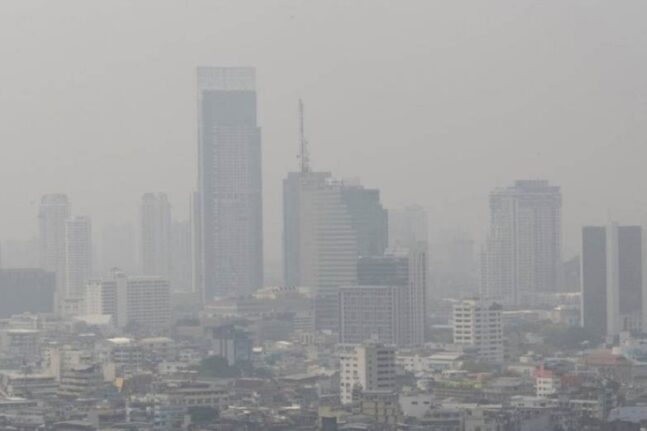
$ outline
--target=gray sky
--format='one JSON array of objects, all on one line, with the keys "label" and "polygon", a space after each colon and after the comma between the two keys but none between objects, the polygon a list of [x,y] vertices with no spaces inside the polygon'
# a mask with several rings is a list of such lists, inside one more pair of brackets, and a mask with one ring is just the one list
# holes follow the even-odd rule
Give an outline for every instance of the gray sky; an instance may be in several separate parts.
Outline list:
[{"label": "gray sky", "polygon": [[168,191],[178,218],[187,218],[188,196],[195,184],[196,123],[195,65],[249,65],[257,67],[260,120],[263,130],[266,234],[267,257],[274,259],[280,255],[280,185],[286,171],[296,166],[296,98],[305,98],[313,165],[341,177],[361,177],[364,184],[381,188],[385,204],[392,207],[417,202],[428,208],[432,229],[462,228],[480,236],[487,219],[487,192],[518,178],[544,177],[563,187],[566,239],[572,251],[580,224],[605,222],[609,208],[623,214],[647,209],[645,155],[647,99],[647,2],[636,0],[523,1],[337,0],[314,1],[123,0],[7,0],[0,2],[0,196],[3,202],[0,220],[0,238],[25,238],[35,234],[37,202],[43,192],[68,192],[75,213],[91,215],[98,229],[106,222],[135,220],[138,197],[145,191]]}]

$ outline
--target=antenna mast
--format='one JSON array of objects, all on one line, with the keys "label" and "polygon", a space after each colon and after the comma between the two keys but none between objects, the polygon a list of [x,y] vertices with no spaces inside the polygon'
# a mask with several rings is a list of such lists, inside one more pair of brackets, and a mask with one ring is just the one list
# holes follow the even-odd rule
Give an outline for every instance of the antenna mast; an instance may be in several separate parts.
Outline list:
[{"label": "antenna mast", "polygon": [[304,105],[302,99],[299,99],[299,125],[300,149],[298,157],[300,161],[300,165],[301,173],[306,173],[310,172],[309,159],[308,144],[307,140],[305,136],[304,117]]}]

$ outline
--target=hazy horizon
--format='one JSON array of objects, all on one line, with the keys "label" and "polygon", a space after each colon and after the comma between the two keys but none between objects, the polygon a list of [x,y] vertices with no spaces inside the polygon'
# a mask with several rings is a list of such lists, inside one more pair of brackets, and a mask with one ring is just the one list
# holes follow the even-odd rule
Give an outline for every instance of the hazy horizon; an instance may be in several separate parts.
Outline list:
[{"label": "hazy horizon", "polygon": [[260,126],[262,130],[266,260],[280,259],[281,180],[297,166],[297,99],[302,96],[306,105],[306,124],[314,169],[330,171],[337,177],[360,177],[364,186],[380,189],[385,207],[394,208],[416,203],[427,208],[432,235],[442,229],[462,229],[479,238],[487,225],[489,191],[522,178],[544,178],[562,187],[566,255],[576,251],[580,226],[604,223],[609,216],[635,223],[647,209],[647,197],[634,194],[634,184],[647,180],[644,170],[647,100],[646,22],[647,3],[636,1],[616,2],[584,0],[568,2],[505,1],[475,2],[384,1],[326,2],[271,1],[40,1],[0,2],[0,49],[3,54],[0,139],[4,150],[0,162],[0,194],[5,202],[0,231],[0,240],[30,238],[37,234],[37,207],[42,193],[68,193],[74,214],[92,216],[96,238],[105,224],[136,223],[139,199],[144,192],[167,192],[177,219],[187,219],[189,194],[196,188],[196,66],[256,66]]}]

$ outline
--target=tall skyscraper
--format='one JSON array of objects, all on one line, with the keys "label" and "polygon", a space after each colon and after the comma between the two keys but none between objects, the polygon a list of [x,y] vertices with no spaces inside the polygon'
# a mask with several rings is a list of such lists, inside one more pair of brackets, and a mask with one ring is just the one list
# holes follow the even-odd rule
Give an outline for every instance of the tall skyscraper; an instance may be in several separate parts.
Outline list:
[{"label": "tall skyscraper", "polygon": [[582,262],[581,266],[582,300],[581,314],[583,327],[600,336],[609,335],[617,335],[620,331],[641,330],[643,315],[642,236],[641,226],[620,226],[614,223],[608,226],[587,226],[582,229]]},{"label": "tall skyscraper", "polygon": [[358,256],[378,256],[383,254],[388,246],[388,214],[382,205],[380,199],[380,191],[376,189],[368,189],[364,187],[357,181],[352,182],[345,179],[341,189],[342,199],[349,213],[353,227],[356,233],[358,252]]},{"label": "tall skyscraper", "polygon": [[262,286],[263,275],[262,189],[261,166],[261,131],[257,124],[256,105],[255,72],[253,68],[229,68],[199,67],[197,71],[198,95],[198,199],[195,207],[199,210],[198,220],[194,220],[199,237],[195,242],[200,245],[197,280],[206,301],[218,295],[232,295],[249,294]]},{"label": "tall skyscraper", "polygon": [[70,215],[70,204],[67,196],[63,194],[49,194],[42,197],[39,209],[39,253],[40,267],[47,271],[55,273],[56,277],[56,289],[57,297],[64,298],[65,285],[65,224]]},{"label": "tall skyscraper", "polygon": [[140,211],[141,217],[141,234],[140,239],[142,271],[144,275],[151,275],[163,277],[167,279],[170,275],[171,253],[171,206],[165,193],[147,193],[142,196]]},{"label": "tall skyscraper", "polygon": [[189,221],[173,221],[171,225],[171,241],[170,254],[171,258],[170,269],[170,284],[173,291],[182,292],[192,292],[192,265],[191,261],[192,255],[191,226]]},{"label": "tall skyscraper", "polygon": [[532,302],[539,294],[553,292],[558,289],[561,260],[561,195],[559,187],[550,185],[545,180],[523,180],[515,182],[514,186],[494,190],[490,195],[490,228],[483,258],[482,279],[483,294],[488,297],[495,298],[507,304],[519,305]]},{"label": "tall skyscraper", "polygon": [[320,329],[337,329],[338,289],[343,286],[356,284],[358,251],[356,230],[353,228],[352,217],[342,197],[343,184],[333,181],[329,173],[317,172],[292,172],[284,181],[284,279],[287,287],[302,287],[309,288],[315,300],[315,326]]},{"label": "tall skyscraper", "polygon": [[372,339],[385,343],[406,347],[421,345],[425,342],[427,281],[428,277],[426,244],[421,242],[408,249],[399,249],[395,252],[389,252],[382,256],[360,257],[358,261],[358,285],[341,287],[339,297],[339,339],[341,343],[359,343]]},{"label": "tall skyscraper", "polygon": [[92,275],[92,231],[90,218],[86,217],[74,217],[67,220],[65,224],[65,277],[66,283],[65,298],[82,298],[84,293],[85,283]]}]

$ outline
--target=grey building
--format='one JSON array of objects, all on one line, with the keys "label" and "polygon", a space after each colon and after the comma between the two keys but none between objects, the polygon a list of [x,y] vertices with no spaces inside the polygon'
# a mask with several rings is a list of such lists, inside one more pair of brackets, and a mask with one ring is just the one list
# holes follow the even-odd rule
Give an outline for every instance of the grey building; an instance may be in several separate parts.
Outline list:
[{"label": "grey building", "polygon": [[262,287],[263,275],[262,190],[261,165],[261,131],[257,124],[256,105],[255,72],[253,68],[231,68],[199,67],[197,71],[198,97],[198,200],[193,207],[199,212],[193,216],[197,242],[199,246],[196,267],[199,272],[196,276],[197,286],[207,301],[215,296],[249,294]]},{"label": "grey building", "polygon": [[559,276],[561,261],[561,193],[559,187],[550,185],[546,180],[520,180],[510,187],[496,189],[490,195],[490,229],[488,235],[482,265],[482,289],[485,296],[513,305],[530,304],[543,294],[557,291],[559,287]]},{"label": "grey building", "polygon": [[380,199],[380,191],[376,189],[369,189],[365,188],[359,184],[345,181],[341,190],[343,201],[346,206],[350,216],[353,227],[356,233],[358,252],[358,256],[378,256],[383,254],[388,246],[388,214],[382,205]]},{"label": "grey building", "polygon": [[65,225],[67,220],[70,216],[70,204],[68,198],[65,194],[49,194],[43,196],[39,208],[39,253],[40,267],[45,270],[54,273],[56,277],[56,287],[58,296],[63,298],[66,285],[65,280],[65,266],[66,262],[65,243]]},{"label": "grey building", "polygon": [[358,262],[358,285],[342,287],[339,294],[339,337],[341,343],[359,343],[372,339],[385,343],[401,346],[414,346],[424,344],[426,321],[426,302],[428,271],[427,266],[427,249],[425,243],[418,243],[407,250],[403,250],[396,254],[360,258]]},{"label": "grey building", "polygon": [[171,253],[171,206],[165,193],[145,193],[142,197],[140,207],[140,253],[142,273],[146,275],[151,275],[163,277],[168,279],[170,275]]},{"label": "grey building", "polygon": [[27,312],[32,313],[54,313],[56,282],[55,274],[41,269],[0,269],[0,296],[2,299],[0,302],[0,318],[5,318],[13,315]]},{"label": "grey building", "polygon": [[356,284],[357,274],[357,238],[349,211],[342,197],[342,184],[333,180],[329,173],[309,172],[290,173],[284,181],[284,225],[283,238],[284,260],[284,279],[287,287],[303,287],[309,290],[314,300],[315,326],[320,329],[337,329],[338,295],[338,287]]},{"label": "grey building", "polygon": [[640,226],[620,226],[614,223],[608,226],[588,226],[583,228],[582,233],[581,293],[582,297],[581,315],[583,327],[598,335],[617,335],[620,331],[641,330],[643,309],[642,250],[642,230]]}]

